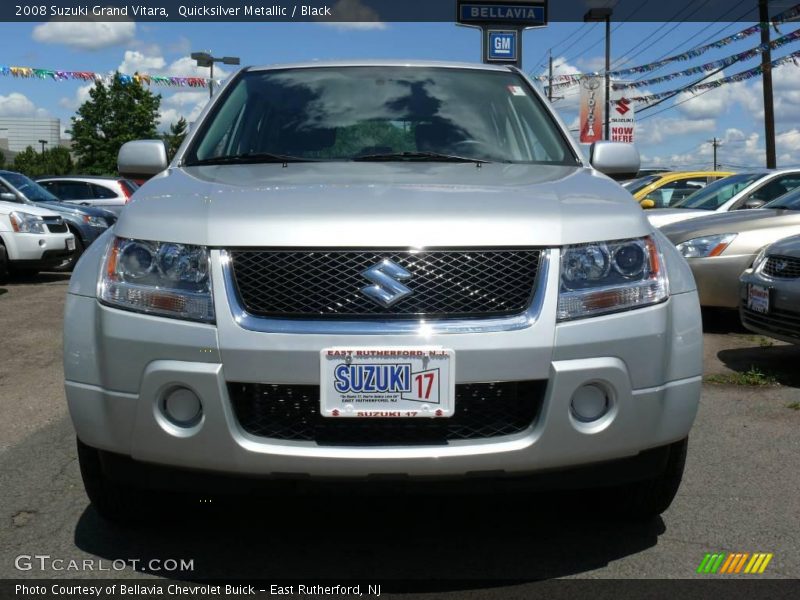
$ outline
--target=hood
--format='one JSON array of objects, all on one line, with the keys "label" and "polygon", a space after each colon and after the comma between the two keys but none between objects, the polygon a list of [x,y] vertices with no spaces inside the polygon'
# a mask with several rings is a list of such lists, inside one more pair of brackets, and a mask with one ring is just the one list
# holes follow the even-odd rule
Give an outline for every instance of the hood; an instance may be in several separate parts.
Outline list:
[{"label": "hood", "polygon": [[648,209],[645,213],[650,223],[655,227],[662,227],[669,224],[705,216],[709,216],[716,213],[712,211],[697,209],[662,208],[660,209]]},{"label": "hood", "polygon": [[50,217],[61,216],[53,211],[46,208],[35,205],[19,202],[14,202],[0,201],[0,214],[9,214],[16,211],[35,215],[43,217]]},{"label": "hood", "polygon": [[800,211],[793,211],[782,209],[752,209],[713,214],[685,222],[675,223],[661,228],[661,230],[673,243],[677,244],[689,239],[706,235],[729,233],[743,233],[756,230],[787,227],[800,225]]},{"label": "hood", "polygon": [[47,209],[62,215],[68,215],[78,217],[85,215],[110,219],[112,223],[116,219],[116,215],[112,212],[104,209],[88,206],[76,205],[58,201],[45,201],[34,203],[38,206],[46,207]]},{"label": "hood", "polygon": [[116,230],[118,236],[226,247],[261,246],[369,247],[557,245],[647,235],[652,230],[639,207],[618,184],[591,169],[561,166],[457,163],[411,162],[382,163],[333,162],[219,166],[173,168],[152,179],[139,189],[120,217]]},{"label": "hood", "polygon": [[769,246],[767,254],[800,258],[800,235],[796,235],[778,241]]}]

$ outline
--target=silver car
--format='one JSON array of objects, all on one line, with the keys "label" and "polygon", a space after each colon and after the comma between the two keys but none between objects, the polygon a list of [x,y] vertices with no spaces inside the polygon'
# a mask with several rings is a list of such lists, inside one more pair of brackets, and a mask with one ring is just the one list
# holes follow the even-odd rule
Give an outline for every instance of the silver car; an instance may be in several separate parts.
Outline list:
[{"label": "silver car", "polygon": [[795,344],[800,344],[800,236],[793,236],[776,242],[765,248],[754,261],[753,266],[742,274],[740,289],[740,314],[743,325],[752,331]]},{"label": "silver car", "polygon": [[800,234],[800,188],[758,209],[717,214],[665,226],[660,229],[672,241],[687,260],[694,274],[702,306],[737,309],[739,305],[739,278],[744,270],[750,268],[759,252],[768,245],[784,237]]},{"label": "silver car", "polygon": [[73,275],[66,304],[64,359],[66,395],[77,435],[82,474],[90,500],[106,518],[132,517],[152,505],[154,477],[175,491],[190,474],[209,493],[229,488],[230,475],[268,485],[285,478],[430,480],[435,479],[611,486],[616,508],[638,516],[663,512],[677,491],[701,388],[702,335],[698,298],[690,270],[671,243],[651,227],[628,193],[603,173],[629,178],[638,168],[638,152],[629,146],[601,142],[592,148],[592,167],[531,81],[515,68],[464,64],[391,61],[301,64],[242,69],[223,84],[170,164],[159,141],[129,142],[120,150],[119,171],[127,176],[160,173],[142,186],[112,232],[89,249]]}]

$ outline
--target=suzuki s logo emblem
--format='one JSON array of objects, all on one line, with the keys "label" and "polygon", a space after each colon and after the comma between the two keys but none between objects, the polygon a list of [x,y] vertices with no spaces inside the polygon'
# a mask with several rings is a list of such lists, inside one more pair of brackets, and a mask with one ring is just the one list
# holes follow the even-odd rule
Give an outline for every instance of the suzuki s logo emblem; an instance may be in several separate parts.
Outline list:
[{"label": "suzuki s logo emblem", "polygon": [[378,304],[387,308],[412,294],[412,290],[399,282],[411,278],[411,274],[400,266],[388,259],[384,260],[372,267],[362,272],[362,276],[374,284],[361,289],[362,293]]}]

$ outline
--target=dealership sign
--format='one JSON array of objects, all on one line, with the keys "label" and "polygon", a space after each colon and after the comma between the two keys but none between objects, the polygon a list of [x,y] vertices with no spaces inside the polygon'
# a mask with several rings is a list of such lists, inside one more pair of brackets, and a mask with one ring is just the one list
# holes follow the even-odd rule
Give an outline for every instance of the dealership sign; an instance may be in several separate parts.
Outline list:
[{"label": "dealership sign", "polygon": [[590,144],[603,139],[603,117],[605,101],[604,76],[590,76],[580,79],[580,143]]},{"label": "dealership sign", "polygon": [[521,68],[523,31],[530,28],[547,26],[548,6],[547,0],[505,0],[501,1],[487,0],[480,2],[464,0],[458,0],[456,18],[457,24],[482,29],[483,59],[485,63],[508,63]]},{"label": "dealership sign", "polygon": [[610,141],[630,143],[634,143],[635,119],[635,109],[634,104],[629,98],[625,97],[623,90],[611,91],[611,102],[609,126]]}]

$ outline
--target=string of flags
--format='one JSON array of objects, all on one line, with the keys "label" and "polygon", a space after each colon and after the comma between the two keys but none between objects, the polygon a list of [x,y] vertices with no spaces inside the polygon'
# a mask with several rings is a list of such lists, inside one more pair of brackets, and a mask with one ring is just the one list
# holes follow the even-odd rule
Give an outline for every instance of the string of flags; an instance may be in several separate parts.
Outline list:
[{"label": "string of flags", "polygon": [[[639,66],[609,72],[610,77],[625,77],[653,71],[673,62],[686,61],[696,58],[712,49],[717,49],[747,38],[760,32],[762,27],[758,24],[744,29],[738,32],[710,43],[679,54]],[[603,71],[593,73],[578,73],[557,75],[553,77],[553,88],[564,87],[575,84],[584,77],[599,76],[604,75]],[[776,16],[769,22],[774,26],[790,21],[800,16],[800,3]],[[536,78],[541,81],[549,81],[548,75],[543,75]]]},{"label": "string of flags", "polygon": [[[105,74],[88,71],[78,71],[43,69],[37,68],[14,66],[0,66],[0,75],[21,78],[27,78],[46,79],[58,81],[76,80],[87,82],[93,82],[100,81],[106,84],[110,83],[116,75],[123,84],[137,83],[145,85],[151,85],[171,87],[182,87],[207,88],[210,78],[194,77],[177,77],[143,74],[136,73],[132,75],[127,74]],[[221,80],[214,80],[215,85],[219,85]]]},{"label": "string of flags", "polygon": [[786,35],[771,42],[746,51],[720,60],[714,61],[682,71],[665,75],[651,79],[631,82],[622,82],[613,84],[614,90],[646,87],[675,79],[692,75],[714,71],[734,64],[738,62],[748,60],[763,53],[769,48],[774,50],[795,41],[800,40],[800,29],[790,34]]},{"label": "string of flags", "polygon": [[[717,88],[729,83],[744,81],[763,74],[763,65],[757,67],[715,80],[698,84],[679,91],[693,93],[699,91]],[[634,102],[648,104],[675,95],[677,90],[672,90],[664,92],[628,98],[630,100]],[[796,66],[800,66],[800,50],[791,54],[771,62],[771,67],[774,68],[785,64],[792,63]]]}]

